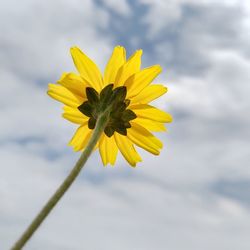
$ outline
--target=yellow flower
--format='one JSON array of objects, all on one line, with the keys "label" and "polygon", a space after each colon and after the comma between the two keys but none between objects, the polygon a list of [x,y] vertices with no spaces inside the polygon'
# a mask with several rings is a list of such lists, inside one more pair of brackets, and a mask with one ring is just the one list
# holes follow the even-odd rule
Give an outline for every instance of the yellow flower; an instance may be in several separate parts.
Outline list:
[{"label": "yellow flower", "polygon": [[65,104],[64,109],[63,117],[72,122],[80,125],[69,144],[76,151],[84,150],[92,134],[99,111],[106,105],[111,105],[111,109],[109,121],[104,130],[96,146],[99,150],[104,165],[110,164],[114,165],[117,157],[118,149],[131,166],[136,166],[137,162],[141,161],[141,157],[135,149],[134,145],[138,146],[155,155],[159,154],[162,147],[161,141],[150,132],[165,131],[164,123],[173,121],[171,115],[148,104],[155,99],[167,92],[167,88],[159,84],[150,85],[161,71],[161,66],[155,65],[141,70],[141,60],[142,50],[137,50],[127,61],[125,49],[120,46],[116,46],[106,66],[105,71],[103,76],[94,62],[83,53],[79,48],[75,47],[71,48],[71,53],[75,66],[80,74],[70,73],[64,73],[61,78],[56,82],[59,84],[49,84],[48,94],[53,98]]}]

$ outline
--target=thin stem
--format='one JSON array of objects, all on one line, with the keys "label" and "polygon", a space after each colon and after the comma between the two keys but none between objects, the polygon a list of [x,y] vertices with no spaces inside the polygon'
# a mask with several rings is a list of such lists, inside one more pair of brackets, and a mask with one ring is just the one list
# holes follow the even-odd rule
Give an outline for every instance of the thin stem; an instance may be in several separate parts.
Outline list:
[{"label": "thin stem", "polygon": [[99,139],[103,131],[108,120],[108,113],[106,112],[102,114],[101,113],[98,119],[92,136],[89,141],[88,144],[83,152],[70,173],[61,185],[34,219],[20,238],[10,250],[20,250],[24,246],[48,215],[54,207],[59,201],[74,181],[80,172],[87,160]]}]

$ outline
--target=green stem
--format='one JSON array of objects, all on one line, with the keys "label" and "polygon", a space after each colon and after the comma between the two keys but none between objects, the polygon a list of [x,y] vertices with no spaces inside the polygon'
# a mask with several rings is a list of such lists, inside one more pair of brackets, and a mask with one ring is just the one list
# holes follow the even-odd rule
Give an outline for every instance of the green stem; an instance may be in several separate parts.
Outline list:
[{"label": "green stem", "polygon": [[59,201],[74,181],[79,174],[99,139],[105,127],[108,120],[109,116],[108,112],[104,112],[104,113],[100,115],[97,121],[93,134],[88,143],[88,144],[78,160],[70,173],[61,185],[34,219],[19,239],[11,249],[12,250],[20,250],[27,242],[38,228],[48,215],[54,207]]}]

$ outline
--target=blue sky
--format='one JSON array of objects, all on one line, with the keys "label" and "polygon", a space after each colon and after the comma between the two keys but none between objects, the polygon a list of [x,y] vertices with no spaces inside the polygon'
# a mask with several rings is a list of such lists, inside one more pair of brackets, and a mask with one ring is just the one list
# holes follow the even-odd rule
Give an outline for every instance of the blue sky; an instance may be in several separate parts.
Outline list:
[{"label": "blue sky", "polygon": [[158,158],[139,150],[144,160],[136,169],[131,169],[120,156],[115,167],[102,168],[98,153],[92,156],[77,181],[25,248],[29,249],[78,250],[82,249],[183,250],[215,249],[222,250],[249,250],[250,212],[249,125],[250,39],[250,6],[248,1],[180,0],[121,0],[87,0],[23,1],[11,0],[1,2],[0,17],[0,76],[1,84],[0,113],[1,117],[0,144],[1,173],[0,178],[0,249],[8,249],[68,173],[79,156],[67,144],[76,127],[61,118],[61,105],[46,96],[47,82],[55,82],[64,71],[75,71],[69,52],[70,46],[77,45],[103,68],[114,46],[119,44],[125,46],[129,54],[140,48],[144,49],[143,66],[160,63],[165,70],[155,82],[165,84],[169,89],[169,93],[154,103],[174,115],[174,122],[168,126],[168,133],[159,135],[165,146]]}]

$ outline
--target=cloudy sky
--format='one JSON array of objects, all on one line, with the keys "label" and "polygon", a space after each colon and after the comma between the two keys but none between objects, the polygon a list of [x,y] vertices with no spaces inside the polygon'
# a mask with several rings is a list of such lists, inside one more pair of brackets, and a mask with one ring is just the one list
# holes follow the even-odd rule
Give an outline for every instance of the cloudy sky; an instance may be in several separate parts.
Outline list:
[{"label": "cloudy sky", "polygon": [[24,249],[37,250],[49,249],[58,250],[117,250],[163,250],[167,249],[176,250],[250,250],[250,212],[250,115],[250,5],[248,0],[230,0],[226,1],[204,0],[71,0],[38,1],[30,0],[0,0],[0,80],[1,84],[0,99],[0,159],[1,164],[0,187],[0,250],[8,249],[66,176],[79,156],[67,144],[76,127],[60,117],[61,105],[48,97],[46,93],[48,82],[55,82],[64,71],[74,71],[68,48],[78,44],[103,70],[114,45],[125,45],[129,55],[138,48],[144,49],[143,66],[161,63],[164,70],[156,82],[166,84],[170,92],[154,104],[173,114],[174,122],[168,126],[168,133],[159,135],[165,146],[158,158],[139,150],[144,160],[137,168],[132,170],[120,156],[115,168],[102,166],[98,153],[92,156],[77,181]]}]

